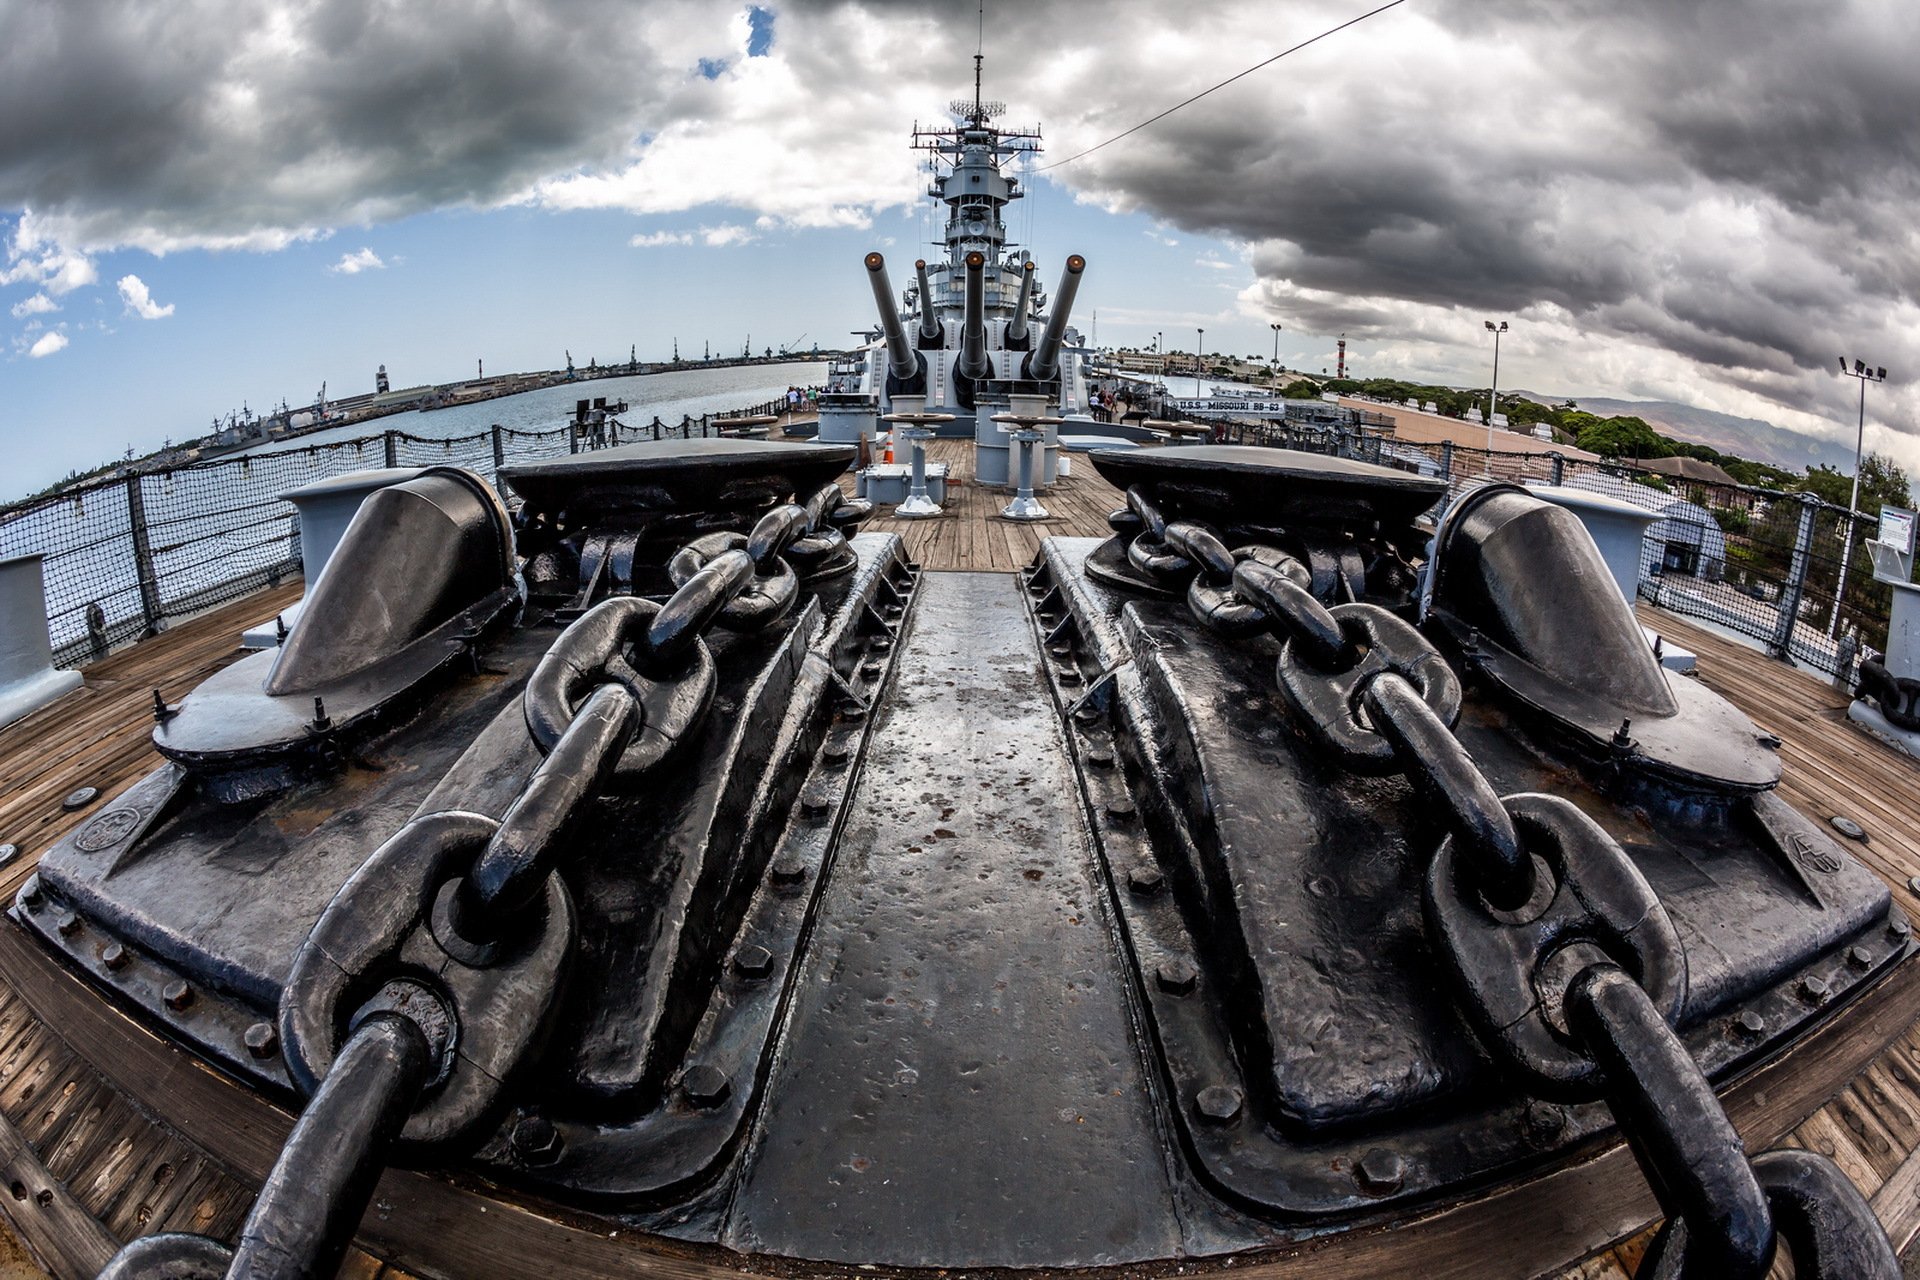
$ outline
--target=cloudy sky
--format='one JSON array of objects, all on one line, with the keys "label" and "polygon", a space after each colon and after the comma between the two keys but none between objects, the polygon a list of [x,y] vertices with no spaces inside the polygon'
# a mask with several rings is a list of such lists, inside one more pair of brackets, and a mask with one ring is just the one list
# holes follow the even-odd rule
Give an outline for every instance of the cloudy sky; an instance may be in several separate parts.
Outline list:
[{"label": "cloudy sky", "polygon": [[[869,319],[859,256],[877,246],[904,268],[933,232],[907,132],[969,86],[975,4],[769,0],[756,7],[688,0],[0,0],[0,433],[4,497],[120,452],[198,433],[216,413],[367,390],[381,362],[404,384],[597,358],[792,342],[834,343]],[[1868,397],[1868,444],[1920,468],[1920,28],[1908,1],[1409,0],[1086,158],[1035,173],[1009,224],[1052,276],[1068,251],[1091,260],[1079,307],[1104,344],[1151,342],[1269,354],[1277,321],[1283,363],[1319,369],[1344,332],[1358,373],[1485,384],[1488,318],[1509,319],[1500,382],[1546,392],[1676,400],[1851,442],[1857,385],[1830,372],[1840,354],[1891,369]],[[1378,0],[999,2],[987,6],[987,89],[1014,122],[1043,124],[1049,166]]]}]

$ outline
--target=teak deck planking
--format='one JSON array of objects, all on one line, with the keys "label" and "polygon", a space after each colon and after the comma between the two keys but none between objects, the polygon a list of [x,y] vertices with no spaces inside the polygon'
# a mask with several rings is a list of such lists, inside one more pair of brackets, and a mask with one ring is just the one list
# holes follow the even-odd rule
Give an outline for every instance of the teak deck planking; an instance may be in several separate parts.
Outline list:
[{"label": "teak deck planking", "polygon": [[[0,1205],[36,1257],[56,1276],[87,1275],[124,1238],[162,1230],[192,1230],[230,1238],[244,1218],[258,1178],[235,1171],[269,1158],[286,1117],[260,1106],[269,1119],[228,1142],[225,1164],[156,1120],[111,1082],[134,1066],[84,1060],[30,1009],[21,989],[32,944],[15,938],[0,988]],[[20,844],[24,855],[0,872],[0,891],[11,897],[43,849],[99,807],[63,812],[61,797],[86,784],[110,798],[159,763],[147,737],[154,689],[175,701],[213,671],[240,656],[236,635],[299,596],[296,581],[194,619],[88,667],[84,688],[0,732],[0,840]],[[1863,824],[1871,837],[1852,851],[1891,884],[1904,908],[1920,911],[1907,879],[1920,874],[1920,766],[1846,721],[1846,698],[1825,683],[1644,604],[1642,622],[1699,655],[1699,677],[1782,740],[1783,797],[1817,821],[1841,813]],[[1887,1047],[1819,1107],[1787,1139],[1833,1157],[1866,1194],[1902,1250],[1920,1233],[1920,1029],[1909,1008],[1886,1002],[1856,1035]],[[1053,535],[1101,536],[1123,497],[1076,454],[1073,475],[1041,496],[1053,519],[1022,525],[995,518],[1010,494],[971,482],[968,441],[933,441],[929,455],[951,467],[945,516],[903,522],[880,514],[866,528],[900,533],[924,568],[1013,571],[1030,563],[1042,538]],[[1581,1280],[1618,1280],[1630,1274],[1648,1238],[1644,1232],[1563,1273]],[[403,1276],[368,1254],[355,1252],[341,1273],[361,1280]],[[198,1069],[177,1081],[191,1095],[217,1089],[215,1073]],[[127,1042],[150,1055],[171,1052],[130,1023]],[[44,1004],[48,993],[32,985],[27,995]]]}]

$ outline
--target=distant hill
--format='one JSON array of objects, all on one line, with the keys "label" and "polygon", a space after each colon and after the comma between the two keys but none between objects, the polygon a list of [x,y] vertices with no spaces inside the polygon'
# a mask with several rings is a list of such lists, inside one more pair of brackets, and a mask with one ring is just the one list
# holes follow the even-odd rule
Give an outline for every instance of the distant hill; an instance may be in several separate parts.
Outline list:
[{"label": "distant hill", "polygon": [[[1832,465],[1851,475],[1853,467],[1853,451],[1838,442],[1819,439],[1759,421],[1671,402],[1572,397],[1580,409],[1602,416],[1636,415],[1670,438],[1701,444],[1726,453],[1796,471],[1818,464]],[[1523,391],[1518,393],[1545,404],[1561,404],[1568,398]]]}]

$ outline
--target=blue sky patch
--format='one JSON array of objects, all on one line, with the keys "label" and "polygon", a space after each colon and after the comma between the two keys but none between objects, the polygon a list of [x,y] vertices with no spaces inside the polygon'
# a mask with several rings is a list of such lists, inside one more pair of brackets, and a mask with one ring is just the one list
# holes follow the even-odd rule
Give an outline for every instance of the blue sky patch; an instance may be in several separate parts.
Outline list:
[{"label": "blue sky patch", "polygon": [[748,8],[747,15],[750,33],[747,45],[748,57],[760,57],[768,55],[773,43],[774,15],[770,9],[755,5]]},{"label": "blue sky patch", "polygon": [[724,72],[728,65],[728,60],[723,58],[703,58],[699,60],[697,65],[699,73],[708,80],[717,80]]}]

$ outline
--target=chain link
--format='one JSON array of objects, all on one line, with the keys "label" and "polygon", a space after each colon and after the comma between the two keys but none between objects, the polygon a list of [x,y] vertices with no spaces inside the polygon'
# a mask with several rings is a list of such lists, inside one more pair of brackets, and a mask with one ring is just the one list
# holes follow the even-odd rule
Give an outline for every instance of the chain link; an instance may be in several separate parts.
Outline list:
[{"label": "chain link", "polygon": [[[1388,610],[1363,602],[1329,605],[1314,594],[1312,569],[1273,547],[1233,548],[1197,521],[1169,521],[1138,485],[1128,491],[1128,508],[1140,523],[1126,554],[1132,567],[1166,586],[1188,581],[1188,609],[1201,624],[1230,639],[1270,631],[1282,640],[1277,682],[1312,740],[1357,773],[1400,773],[1437,803],[1448,831],[1429,867],[1426,892],[1429,932],[1456,978],[1469,1021],[1484,1044],[1544,1094],[1570,1101],[1601,1097],[1611,1110],[1668,1218],[1640,1273],[1647,1280],[1707,1276],[1759,1280],[1771,1265],[1778,1238],[1791,1251],[1798,1276],[1897,1280],[1899,1265],[1863,1196],[1829,1160],[1804,1151],[1774,1151],[1749,1161],[1710,1084],[1673,1029],[1686,995],[1685,950],[1658,897],[1617,841],[1567,799],[1543,794],[1499,795],[1453,731],[1462,703],[1459,682],[1444,658],[1416,628]],[[1350,578],[1328,573],[1327,589]]]},{"label": "chain link", "polygon": [[[593,797],[651,774],[696,727],[710,703],[717,674],[704,634],[715,625],[744,633],[766,630],[792,614],[800,583],[789,552],[824,574],[846,549],[845,532],[873,509],[832,486],[766,512],[749,532],[708,535],[681,549],[668,564],[675,591],[663,604],[632,596],[607,599],[574,620],[536,665],[521,699],[528,731],[544,757],[499,820],[449,811],[417,817],[381,845],[336,893],[294,959],[282,996],[279,1025],[291,1076],[311,1099],[244,1226],[238,1254],[204,1237],[176,1234],[145,1237],[124,1248],[101,1274],[114,1280],[174,1280],[239,1273],[264,1277],[332,1274],[347,1247],[395,1144],[425,1155],[469,1144],[496,1118],[505,1082],[540,1048],[557,1009],[558,984],[576,934],[571,898],[559,874],[564,831]],[[434,974],[433,988],[405,975]]]}]

